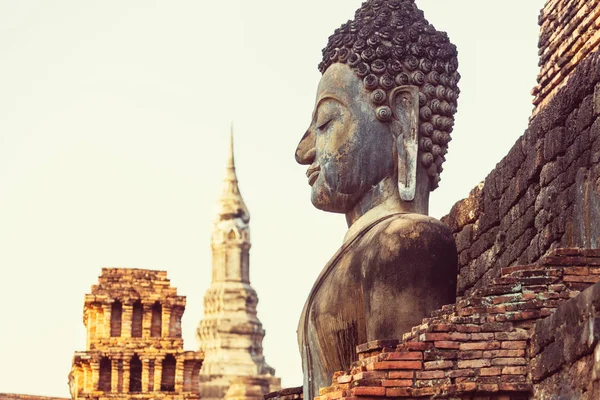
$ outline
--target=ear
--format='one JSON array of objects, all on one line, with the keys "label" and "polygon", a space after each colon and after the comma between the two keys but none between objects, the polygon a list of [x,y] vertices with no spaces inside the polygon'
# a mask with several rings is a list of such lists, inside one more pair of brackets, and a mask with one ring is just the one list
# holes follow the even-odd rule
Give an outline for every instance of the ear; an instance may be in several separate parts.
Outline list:
[{"label": "ear", "polygon": [[405,201],[413,201],[415,197],[418,153],[419,92],[418,87],[410,85],[405,85],[394,88],[390,95],[390,104],[394,118],[391,124],[393,133],[396,140],[396,146],[398,157],[398,187],[401,198]]}]

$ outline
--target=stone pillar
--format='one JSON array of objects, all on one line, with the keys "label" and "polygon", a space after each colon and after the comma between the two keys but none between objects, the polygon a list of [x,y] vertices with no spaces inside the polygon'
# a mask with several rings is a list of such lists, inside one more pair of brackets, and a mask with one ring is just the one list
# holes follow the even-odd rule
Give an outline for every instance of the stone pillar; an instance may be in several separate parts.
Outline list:
[{"label": "stone pillar", "polygon": [[175,381],[175,392],[179,393],[182,392],[183,388],[184,378],[184,363],[183,356],[180,355],[176,360]]},{"label": "stone pillar", "polygon": [[130,381],[130,362],[131,356],[130,358],[128,355],[124,357],[123,362],[123,381],[122,379],[123,384],[122,393],[129,393]]},{"label": "stone pillar", "polygon": [[154,392],[158,392],[161,391],[162,369],[162,364],[164,357],[158,357],[155,359],[154,376]]},{"label": "stone pillar", "polygon": [[111,357],[111,393],[118,393],[119,369],[118,366],[119,365],[118,358],[115,358]]},{"label": "stone pillar", "polygon": [[145,338],[149,338],[150,336],[151,329],[152,313],[152,309],[153,303],[143,303],[142,305],[143,309],[142,332],[142,337]]},{"label": "stone pillar", "polygon": [[149,390],[149,380],[154,378],[149,376],[149,359],[145,358],[144,358],[140,361],[142,361],[142,392],[148,392]]},{"label": "stone pillar", "polygon": [[83,384],[84,392],[89,394],[93,391],[92,380],[92,373],[91,366],[89,363],[85,363],[83,367],[84,371],[84,382]]},{"label": "stone pillar", "polygon": [[103,321],[98,321],[99,325],[97,328],[98,337],[110,338],[111,324],[111,315],[112,307],[111,303],[107,303],[102,305],[104,318],[103,317]]},{"label": "stone pillar", "polygon": [[133,308],[133,304],[123,304],[122,324],[121,329],[121,337],[126,338],[130,338],[132,333],[132,326]]},{"label": "stone pillar", "polygon": [[100,367],[100,365],[98,361],[91,361],[91,388],[93,392],[98,391],[99,389]]},{"label": "stone pillar", "polygon": [[166,338],[170,336],[170,323],[171,311],[171,306],[167,304],[163,304],[162,309],[161,333],[161,337]]}]

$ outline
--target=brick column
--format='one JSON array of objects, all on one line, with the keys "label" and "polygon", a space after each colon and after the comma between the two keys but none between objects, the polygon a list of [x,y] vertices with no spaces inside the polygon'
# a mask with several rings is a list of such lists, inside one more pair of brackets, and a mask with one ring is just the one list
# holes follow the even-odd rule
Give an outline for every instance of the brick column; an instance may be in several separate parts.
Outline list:
[{"label": "brick column", "polygon": [[161,337],[165,338],[170,336],[170,326],[171,306],[167,304],[163,304],[162,309],[161,333]]},{"label": "brick column", "polygon": [[142,332],[142,338],[146,338],[150,337],[151,326],[152,316],[152,309],[153,303],[147,304],[149,303],[142,303],[143,309]]},{"label": "brick column", "polygon": [[176,362],[175,379],[175,386],[174,388],[176,393],[180,393],[183,391],[184,377],[184,364],[183,355],[181,355],[177,358]]},{"label": "brick column", "polygon": [[130,359],[132,359],[128,356],[125,356],[123,360],[123,381],[122,379],[123,384],[122,393],[129,393],[130,381]]},{"label": "brick column", "polygon": [[149,379],[153,379],[154,378],[149,376],[149,359],[145,358],[144,358],[140,361],[142,361],[142,392],[146,393],[149,389],[148,390]]},{"label": "brick column", "polygon": [[123,304],[122,324],[121,331],[121,337],[126,338],[131,338],[132,328],[133,304]]},{"label": "brick column", "polygon": [[83,365],[84,380],[83,385],[84,394],[85,393],[90,393],[93,391],[92,380],[92,375],[91,364],[87,363]]},{"label": "brick column", "polygon": [[112,358],[111,356],[111,393],[118,393],[119,369],[118,366],[120,361],[116,358]]},{"label": "brick column", "polygon": [[97,327],[97,333],[99,338],[101,337],[106,338],[110,338],[111,324],[111,314],[112,308],[111,304],[103,304],[102,307],[104,316],[103,321],[97,321],[100,323]]},{"label": "brick column", "polygon": [[155,359],[154,376],[154,392],[159,392],[161,388],[162,372],[162,364],[164,357],[158,357]]},{"label": "brick column", "polygon": [[95,361],[91,361],[91,388],[93,392],[98,391],[99,389],[99,375],[100,367],[99,362]]}]

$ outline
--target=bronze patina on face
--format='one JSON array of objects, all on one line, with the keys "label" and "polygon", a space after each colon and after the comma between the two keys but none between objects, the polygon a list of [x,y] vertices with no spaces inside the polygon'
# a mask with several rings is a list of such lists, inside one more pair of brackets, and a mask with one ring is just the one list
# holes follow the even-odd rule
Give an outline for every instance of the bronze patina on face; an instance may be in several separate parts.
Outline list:
[{"label": "bronze patina on face", "polygon": [[374,339],[398,339],[432,311],[455,301],[456,277],[456,249],[452,235],[440,221],[427,216],[429,193],[437,187],[453,125],[458,95],[457,52],[445,33],[436,31],[427,21],[412,0],[372,0],[364,3],[355,15],[355,19],[344,24],[330,37],[319,68],[323,75],[319,84],[312,122],[296,149],[296,161],[308,166],[307,174],[312,203],[319,209],[345,214],[349,228],[342,246],[323,269],[308,298],[300,322],[298,333],[304,373],[304,399],[311,399],[318,394],[318,388],[329,385],[334,371],[347,369],[356,358],[355,346]]}]

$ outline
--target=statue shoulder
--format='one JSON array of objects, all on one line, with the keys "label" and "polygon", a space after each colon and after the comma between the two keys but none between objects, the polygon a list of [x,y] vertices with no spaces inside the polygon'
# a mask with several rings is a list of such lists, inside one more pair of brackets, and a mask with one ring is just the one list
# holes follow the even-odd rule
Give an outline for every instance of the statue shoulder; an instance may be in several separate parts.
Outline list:
[{"label": "statue shoulder", "polygon": [[399,214],[399,215],[384,221],[374,228],[362,245],[365,246],[366,260],[374,261],[379,260],[393,263],[394,259],[421,257],[434,257],[438,255],[442,257],[456,257],[456,245],[450,229],[442,222],[432,217],[419,214]]},{"label": "statue shoulder", "polygon": [[423,240],[433,237],[438,237],[442,239],[454,241],[451,231],[446,225],[437,219],[432,217],[420,214],[401,214],[384,221],[374,229],[374,235],[381,239],[400,239],[396,242],[400,245],[404,244],[409,245],[419,241],[421,245],[427,245]]}]

